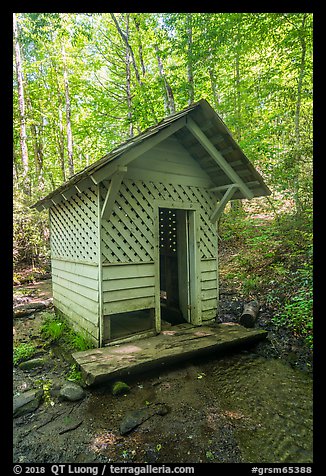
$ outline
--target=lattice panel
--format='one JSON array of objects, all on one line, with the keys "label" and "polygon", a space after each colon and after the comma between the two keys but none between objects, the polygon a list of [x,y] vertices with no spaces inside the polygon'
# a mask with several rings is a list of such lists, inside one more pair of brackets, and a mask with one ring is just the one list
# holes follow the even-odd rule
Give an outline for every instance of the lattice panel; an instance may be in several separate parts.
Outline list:
[{"label": "lattice panel", "polygon": [[51,208],[51,246],[52,256],[89,261],[97,261],[98,252],[97,225],[97,199],[95,190],[90,189],[84,192],[76,194],[67,201],[63,201]]},{"label": "lattice panel", "polygon": [[213,224],[210,220],[210,216],[213,210],[216,205],[216,200],[212,194],[204,189],[196,187],[189,187],[193,192],[196,197],[201,208],[200,235],[200,248],[201,258],[216,258],[217,254],[217,235],[216,224]]},{"label": "lattice panel", "polygon": [[[157,182],[144,182],[136,180],[124,179],[109,221],[102,220],[102,252],[104,260],[111,262],[134,262],[154,260],[154,234],[153,211],[154,201],[158,199],[161,201],[195,203],[199,205],[201,210],[200,229],[200,246],[201,258],[209,258],[216,257],[216,251],[217,239],[215,226],[210,222],[209,218],[215,205],[213,195],[198,187],[182,185],[165,184]],[[106,189],[102,186],[101,194],[104,201]]]},{"label": "lattice panel", "polygon": [[[151,194],[144,183],[137,181],[125,180],[121,185],[120,191],[118,195],[109,221],[102,220],[102,250],[103,258],[111,262],[128,262],[151,261],[154,259],[154,236],[153,213],[152,202],[155,197]],[[106,194],[106,190],[103,186],[101,189],[102,199]]]}]

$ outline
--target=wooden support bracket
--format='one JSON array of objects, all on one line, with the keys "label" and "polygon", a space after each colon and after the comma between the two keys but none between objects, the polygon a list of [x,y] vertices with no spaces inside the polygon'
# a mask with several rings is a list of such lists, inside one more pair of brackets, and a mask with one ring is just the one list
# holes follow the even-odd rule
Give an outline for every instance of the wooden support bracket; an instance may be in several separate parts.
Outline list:
[{"label": "wooden support bracket", "polygon": [[186,126],[194,136],[209,154],[215,162],[224,172],[234,184],[236,184],[246,198],[249,199],[253,198],[254,194],[247,186],[235,171],[232,167],[226,160],[200,128],[190,117],[187,117],[187,121]]},{"label": "wooden support bracket", "polygon": [[85,178],[76,184],[75,186],[78,192],[80,192],[80,193],[86,190],[92,186],[93,185],[93,181],[89,178]]},{"label": "wooden support bracket", "polygon": [[127,167],[122,166],[118,166],[116,173],[112,176],[106,195],[102,208],[101,214],[101,218],[108,220],[112,212],[116,197],[121,185],[123,178],[127,171]]},{"label": "wooden support bracket", "polygon": [[232,197],[235,192],[238,188],[238,185],[234,184],[233,184],[229,186],[229,187],[222,198],[218,203],[210,218],[211,222],[214,223],[216,222],[223,212],[225,207],[227,203]]}]

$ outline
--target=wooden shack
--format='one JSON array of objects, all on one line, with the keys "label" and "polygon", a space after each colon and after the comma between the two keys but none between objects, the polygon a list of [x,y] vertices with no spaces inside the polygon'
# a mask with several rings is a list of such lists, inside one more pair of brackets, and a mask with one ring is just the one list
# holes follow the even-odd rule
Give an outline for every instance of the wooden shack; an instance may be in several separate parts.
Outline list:
[{"label": "wooden shack", "polygon": [[124,143],[99,160],[73,176],[61,186],[33,205],[38,211],[49,208],[52,275],[54,306],[72,322],[77,329],[85,331],[98,346],[133,338],[160,333],[163,322],[188,322],[198,326],[216,317],[218,306],[218,246],[216,222],[230,199],[250,199],[271,193],[262,178],[236,143],[222,120],[204,99],[179,112],[169,116],[156,125]]}]

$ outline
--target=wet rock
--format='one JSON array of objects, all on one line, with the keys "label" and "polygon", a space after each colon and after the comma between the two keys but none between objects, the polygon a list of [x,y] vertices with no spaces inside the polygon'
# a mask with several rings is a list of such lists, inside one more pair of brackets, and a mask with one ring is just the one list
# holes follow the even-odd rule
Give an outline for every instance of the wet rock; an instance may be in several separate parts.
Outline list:
[{"label": "wet rock", "polygon": [[124,382],[120,381],[118,381],[114,383],[112,387],[112,394],[115,396],[124,395],[130,391],[130,387]]},{"label": "wet rock", "polygon": [[73,401],[77,401],[82,399],[86,396],[85,392],[81,386],[73,382],[68,382],[64,384],[59,393],[59,399],[64,400]]},{"label": "wet rock", "polygon": [[154,404],[156,405],[141,408],[137,410],[128,413],[123,419],[120,425],[120,434],[123,435],[128,433],[156,414],[163,416],[168,413],[168,409],[166,405],[162,404]]},{"label": "wet rock", "polygon": [[48,358],[40,357],[39,358],[35,358],[22,362],[19,364],[19,368],[23,370],[30,370],[36,368],[43,367],[46,365],[50,364],[51,362]]},{"label": "wet rock", "polygon": [[41,399],[43,394],[43,390],[39,389],[32,389],[34,390],[29,390],[19,395],[14,397],[13,402],[13,416],[18,417],[23,415],[35,411],[39,407]]}]

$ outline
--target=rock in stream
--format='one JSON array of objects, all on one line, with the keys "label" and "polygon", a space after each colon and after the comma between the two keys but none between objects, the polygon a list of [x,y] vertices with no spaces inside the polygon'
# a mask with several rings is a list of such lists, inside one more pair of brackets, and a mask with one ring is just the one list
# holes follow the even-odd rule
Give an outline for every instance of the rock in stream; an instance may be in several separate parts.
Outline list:
[{"label": "rock in stream", "polygon": [[166,405],[158,403],[150,406],[140,408],[140,409],[132,411],[126,414],[122,421],[120,425],[120,434],[123,435],[128,433],[150,418],[156,414],[163,416],[168,413],[168,409]]}]

